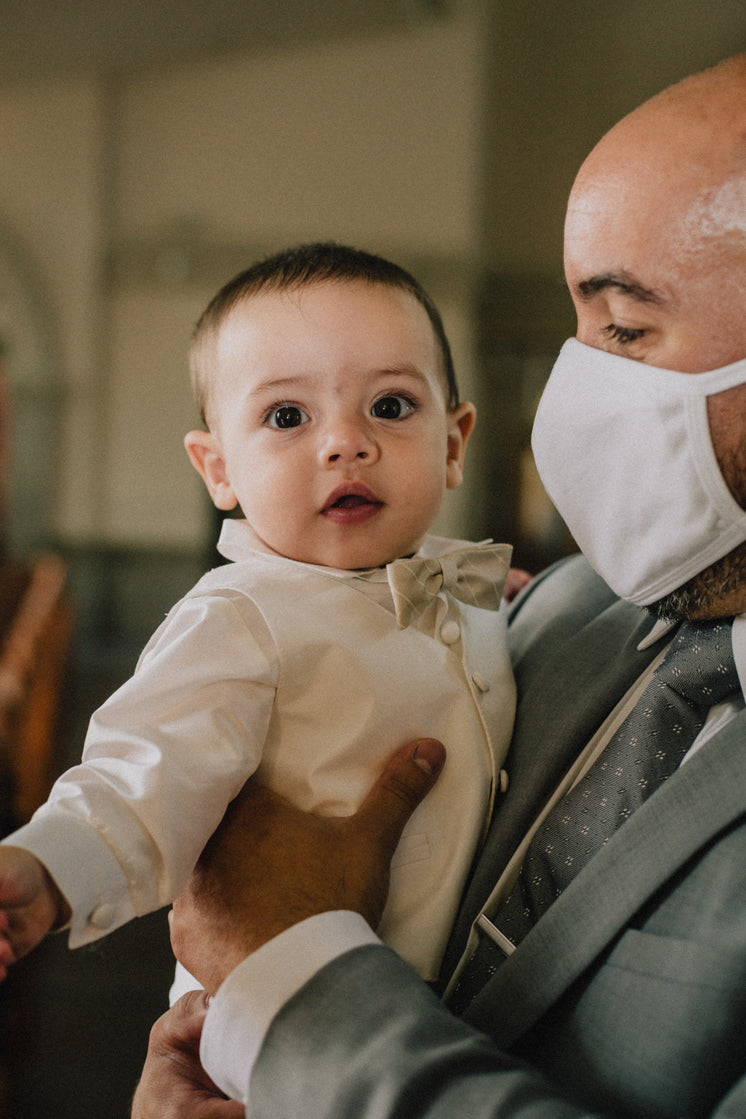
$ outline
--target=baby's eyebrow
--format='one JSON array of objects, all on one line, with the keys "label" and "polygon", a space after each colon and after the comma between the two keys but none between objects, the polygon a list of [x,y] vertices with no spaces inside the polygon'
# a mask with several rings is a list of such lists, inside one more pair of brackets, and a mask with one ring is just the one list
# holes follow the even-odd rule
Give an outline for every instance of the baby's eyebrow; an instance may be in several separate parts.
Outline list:
[{"label": "baby's eyebrow", "polygon": [[307,383],[308,379],[296,376],[290,377],[280,377],[271,379],[252,386],[248,394],[250,397],[287,391]]},{"label": "baby's eyebrow", "polygon": [[[270,377],[248,388],[243,399],[248,404],[254,401],[265,402],[271,397],[276,399],[295,397],[314,390],[324,378],[311,372]],[[369,369],[366,375],[385,387],[394,388],[389,383],[397,380],[415,382],[420,386],[428,385],[428,376],[414,364],[404,362],[400,364]]]},{"label": "baby's eyebrow", "polygon": [[406,364],[399,366],[381,368],[379,375],[395,377],[409,377],[421,381],[426,381],[427,377],[418,367]]},{"label": "baby's eyebrow", "polygon": [[666,302],[662,294],[654,289],[648,288],[638,282],[629,274],[624,271],[600,274],[581,281],[576,285],[576,291],[584,301],[590,301],[601,292],[609,288],[613,288],[639,302],[658,304]]}]

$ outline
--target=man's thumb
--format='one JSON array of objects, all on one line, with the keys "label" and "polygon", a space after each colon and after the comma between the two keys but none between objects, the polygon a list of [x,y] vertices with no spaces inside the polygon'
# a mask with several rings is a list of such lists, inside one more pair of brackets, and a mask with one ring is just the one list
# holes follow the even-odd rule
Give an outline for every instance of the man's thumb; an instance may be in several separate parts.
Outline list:
[{"label": "man's thumb", "polygon": [[363,828],[378,835],[381,841],[388,844],[392,853],[409,818],[415,809],[437,781],[446,759],[445,747],[436,739],[421,739],[409,743],[398,751],[391,759],[357,813],[356,822]]}]

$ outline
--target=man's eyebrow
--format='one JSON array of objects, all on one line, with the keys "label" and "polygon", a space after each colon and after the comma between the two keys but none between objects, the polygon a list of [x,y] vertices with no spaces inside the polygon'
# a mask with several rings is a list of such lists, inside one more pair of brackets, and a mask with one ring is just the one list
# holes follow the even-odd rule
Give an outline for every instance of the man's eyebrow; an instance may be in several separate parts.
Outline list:
[{"label": "man's eyebrow", "polygon": [[627,296],[640,302],[647,303],[660,304],[665,302],[664,297],[654,289],[647,288],[632,278],[629,274],[622,271],[615,273],[611,272],[597,275],[581,281],[576,285],[576,291],[584,301],[589,301],[602,291],[612,288]]}]

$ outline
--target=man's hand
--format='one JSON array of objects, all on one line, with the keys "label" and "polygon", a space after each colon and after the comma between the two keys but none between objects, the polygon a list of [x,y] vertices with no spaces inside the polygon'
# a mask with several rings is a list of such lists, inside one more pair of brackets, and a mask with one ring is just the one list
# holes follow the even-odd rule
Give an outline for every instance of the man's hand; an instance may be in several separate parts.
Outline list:
[{"label": "man's hand", "polygon": [[208,1003],[206,994],[194,991],[184,996],[152,1027],[143,1073],[133,1101],[132,1119],[243,1119],[245,1112],[242,1104],[225,1098],[202,1069],[199,1058],[199,1043]]},{"label": "man's hand", "polygon": [[33,949],[53,927],[64,923],[69,917],[69,907],[44,867],[35,856],[23,849],[3,844],[0,848],[0,980],[5,978],[10,965]]},{"label": "man's hand", "polygon": [[301,920],[325,911],[351,910],[362,914],[374,929],[379,923],[388,893],[390,861],[408,818],[436,781],[445,761],[445,750],[436,740],[424,739],[405,746],[391,760],[356,815],[347,818],[326,818],[304,813],[278,795],[250,781],[229,808],[218,830],[208,843],[186,890],[175,902],[171,916],[171,940],[176,957],[213,995],[231,970],[265,942]]},{"label": "man's hand", "polygon": [[507,603],[511,603],[525,586],[531,581],[532,577],[529,573],[519,568],[510,568],[503,590],[503,597]]}]

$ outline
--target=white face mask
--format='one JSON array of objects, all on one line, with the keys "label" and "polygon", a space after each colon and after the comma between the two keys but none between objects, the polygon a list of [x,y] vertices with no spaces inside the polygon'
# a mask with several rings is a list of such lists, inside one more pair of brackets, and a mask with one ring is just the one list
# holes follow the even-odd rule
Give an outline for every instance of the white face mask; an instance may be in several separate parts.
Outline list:
[{"label": "white face mask", "polygon": [[707,415],[706,397],[746,382],[746,360],[704,373],[688,374],[658,368],[592,348],[570,338],[562,348],[540,402],[533,429],[532,446],[538,471],[549,496],[592,566],[619,596],[644,606],[675,590],[746,539],[746,515],[731,495],[719,469],[712,446]]}]

